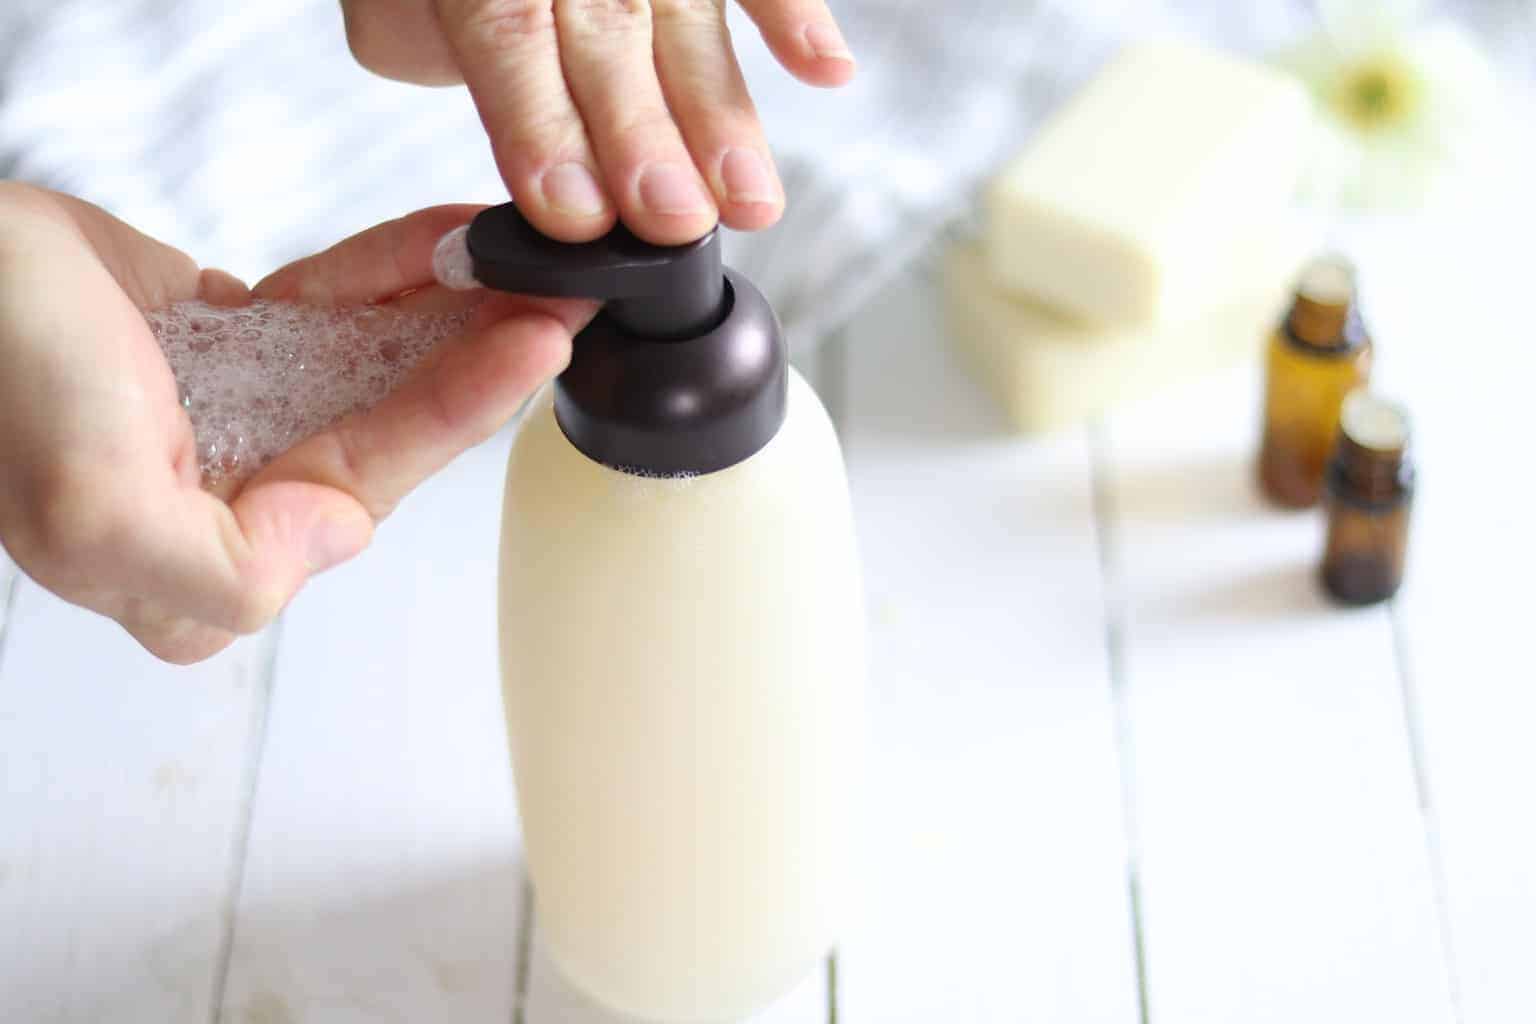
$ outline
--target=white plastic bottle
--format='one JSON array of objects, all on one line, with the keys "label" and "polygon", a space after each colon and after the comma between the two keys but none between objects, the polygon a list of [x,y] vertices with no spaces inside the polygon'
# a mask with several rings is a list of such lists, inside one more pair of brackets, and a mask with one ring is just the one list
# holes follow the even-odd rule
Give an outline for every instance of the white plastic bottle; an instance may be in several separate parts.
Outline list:
[{"label": "white plastic bottle", "polygon": [[[754,287],[720,265],[715,236],[675,250],[646,247],[621,232],[617,238],[553,256],[573,292],[619,297],[577,341],[572,367],[534,403],[510,452],[501,553],[501,650],[509,734],[541,938],[566,977],[601,1003],[635,1016],[662,1021],[734,1021],[768,1004],[819,964],[837,937],[847,896],[863,723],[864,627],[859,575],[845,473],[833,425],[812,389],[788,366],[775,318]],[[519,224],[490,221],[469,231],[477,278],[499,287],[528,290],[527,269],[550,258]]]}]

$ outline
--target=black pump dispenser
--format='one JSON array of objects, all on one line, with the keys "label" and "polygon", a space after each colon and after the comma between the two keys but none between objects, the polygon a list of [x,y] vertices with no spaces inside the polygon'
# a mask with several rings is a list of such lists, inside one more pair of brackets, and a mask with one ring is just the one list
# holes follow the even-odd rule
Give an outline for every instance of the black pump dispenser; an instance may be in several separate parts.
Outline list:
[{"label": "black pump dispenser", "polygon": [[485,286],[504,291],[543,296],[585,297],[606,300],[603,310],[576,338],[571,365],[555,382],[555,414],[565,436],[589,458],[627,472],[663,475],[711,473],[750,458],[775,436],[786,415],[788,357],[776,317],[759,291],[746,278],[722,266],[718,229],[686,246],[657,246],[643,242],[621,226],[599,240],[578,244],[560,243],[538,233],[511,203],[481,211],[470,225],[467,241],[476,279]]}]

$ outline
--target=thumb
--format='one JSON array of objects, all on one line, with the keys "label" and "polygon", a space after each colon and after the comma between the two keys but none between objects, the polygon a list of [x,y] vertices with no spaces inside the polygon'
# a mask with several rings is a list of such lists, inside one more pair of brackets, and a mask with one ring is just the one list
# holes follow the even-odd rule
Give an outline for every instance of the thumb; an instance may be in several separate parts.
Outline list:
[{"label": "thumb", "polygon": [[115,512],[124,523],[109,535],[121,539],[92,559],[99,582],[134,596],[138,603],[153,609],[158,621],[188,620],[227,633],[255,633],[275,618],[309,577],[354,556],[369,544],[374,522],[354,498],[333,488],[301,481],[274,482],[247,488],[230,505],[195,486],[155,493],[132,508]]},{"label": "thumb", "polygon": [[374,527],[373,518],[355,498],[334,488],[301,481],[276,481],[247,488],[230,504],[249,556],[239,570],[247,597],[235,600],[234,622],[229,625],[239,633],[258,628],[276,616],[309,577],[353,558],[370,544]]}]

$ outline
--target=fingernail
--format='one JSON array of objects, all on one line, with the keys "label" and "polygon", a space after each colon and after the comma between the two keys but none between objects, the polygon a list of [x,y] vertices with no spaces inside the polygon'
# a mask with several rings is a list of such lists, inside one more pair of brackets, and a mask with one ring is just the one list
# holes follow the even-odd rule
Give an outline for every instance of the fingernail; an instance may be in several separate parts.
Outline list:
[{"label": "fingernail", "polygon": [[721,163],[721,174],[727,198],[730,202],[745,204],[776,204],[779,200],[779,192],[772,173],[767,163],[759,153],[747,148],[733,148],[726,153]]},{"label": "fingernail", "polygon": [[370,531],[359,518],[343,518],[334,516],[322,520],[312,527],[306,542],[306,565],[310,573],[322,572],[353,558],[368,545]]},{"label": "fingernail", "polygon": [[553,209],[568,215],[588,217],[603,213],[607,208],[607,200],[590,170],[582,164],[573,161],[560,164],[546,171],[541,180],[541,191],[545,200]]},{"label": "fingernail", "polygon": [[835,25],[825,24],[812,24],[805,28],[804,35],[808,44],[817,57],[824,59],[833,59],[851,62],[855,60],[840,31]]},{"label": "fingernail", "polygon": [[670,163],[652,163],[643,170],[639,179],[639,192],[642,203],[652,213],[674,215],[697,213],[708,209],[709,203],[693,169]]}]

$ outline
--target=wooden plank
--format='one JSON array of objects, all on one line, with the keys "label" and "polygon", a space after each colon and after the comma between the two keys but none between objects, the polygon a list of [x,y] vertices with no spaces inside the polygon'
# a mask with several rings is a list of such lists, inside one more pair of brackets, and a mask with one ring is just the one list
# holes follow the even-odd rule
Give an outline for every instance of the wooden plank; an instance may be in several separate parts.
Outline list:
[{"label": "wooden plank", "polygon": [[291,607],[285,628],[222,1019],[233,1022],[503,1022],[511,1020],[522,871],[496,661],[495,579],[505,437],[468,453],[411,497],[379,531],[373,547],[357,560],[312,582]]},{"label": "wooden plank", "polygon": [[153,660],[112,622],[68,606],[25,581],[17,592],[0,677],[0,1020],[90,1024],[105,1020],[206,1024],[234,896],[231,870],[248,807],[250,751],[265,703],[268,645],[265,637],[249,639],[202,665],[179,669]]},{"label": "wooden plank", "polygon": [[1266,1022],[1384,1020],[1449,1024],[1452,1014],[1430,865],[1423,839],[1390,625],[1385,608],[1346,612],[1327,605],[1313,580],[1322,527],[1318,515],[1271,512],[1256,495],[1251,466],[1257,422],[1256,372],[1245,370],[1213,376],[1111,417],[1103,456],[1111,578],[1120,611],[1121,662],[1129,716],[1150,1020]]},{"label": "wooden plank", "polygon": [[[1536,711],[1536,673],[1531,667],[1528,587],[1536,574],[1530,510],[1536,507],[1536,480],[1528,468],[1530,381],[1536,378],[1536,355],[1525,309],[1530,288],[1526,242],[1536,230],[1536,204],[1503,198],[1486,209],[1426,225],[1387,227],[1359,238],[1357,246],[1371,294],[1382,296],[1373,319],[1388,387],[1406,400],[1414,416],[1420,485],[1416,501],[1408,577],[1397,608],[1411,714],[1420,736],[1427,840],[1441,861],[1445,913],[1457,974],[1460,1009],[1465,1024],[1536,1019],[1536,989],[1530,982],[1536,939],[1528,923],[1536,916],[1536,821],[1530,811],[1530,781],[1536,778],[1536,748],[1529,735]],[[1528,157],[1525,181],[1536,169]]]},{"label": "wooden plank", "polygon": [[1028,443],[1007,436],[984,394],[960,372],[945,346],[932,283],[915,274],[884,292],[849,333],[844,434],[865,565],[871,615],[871,756],[861,912],[841,947],[836,995],[840,1020],[857,1024],[947,1021],[1136,1021],[1138,1005],[1123,815],[1086,442],[1080,433]]}]

